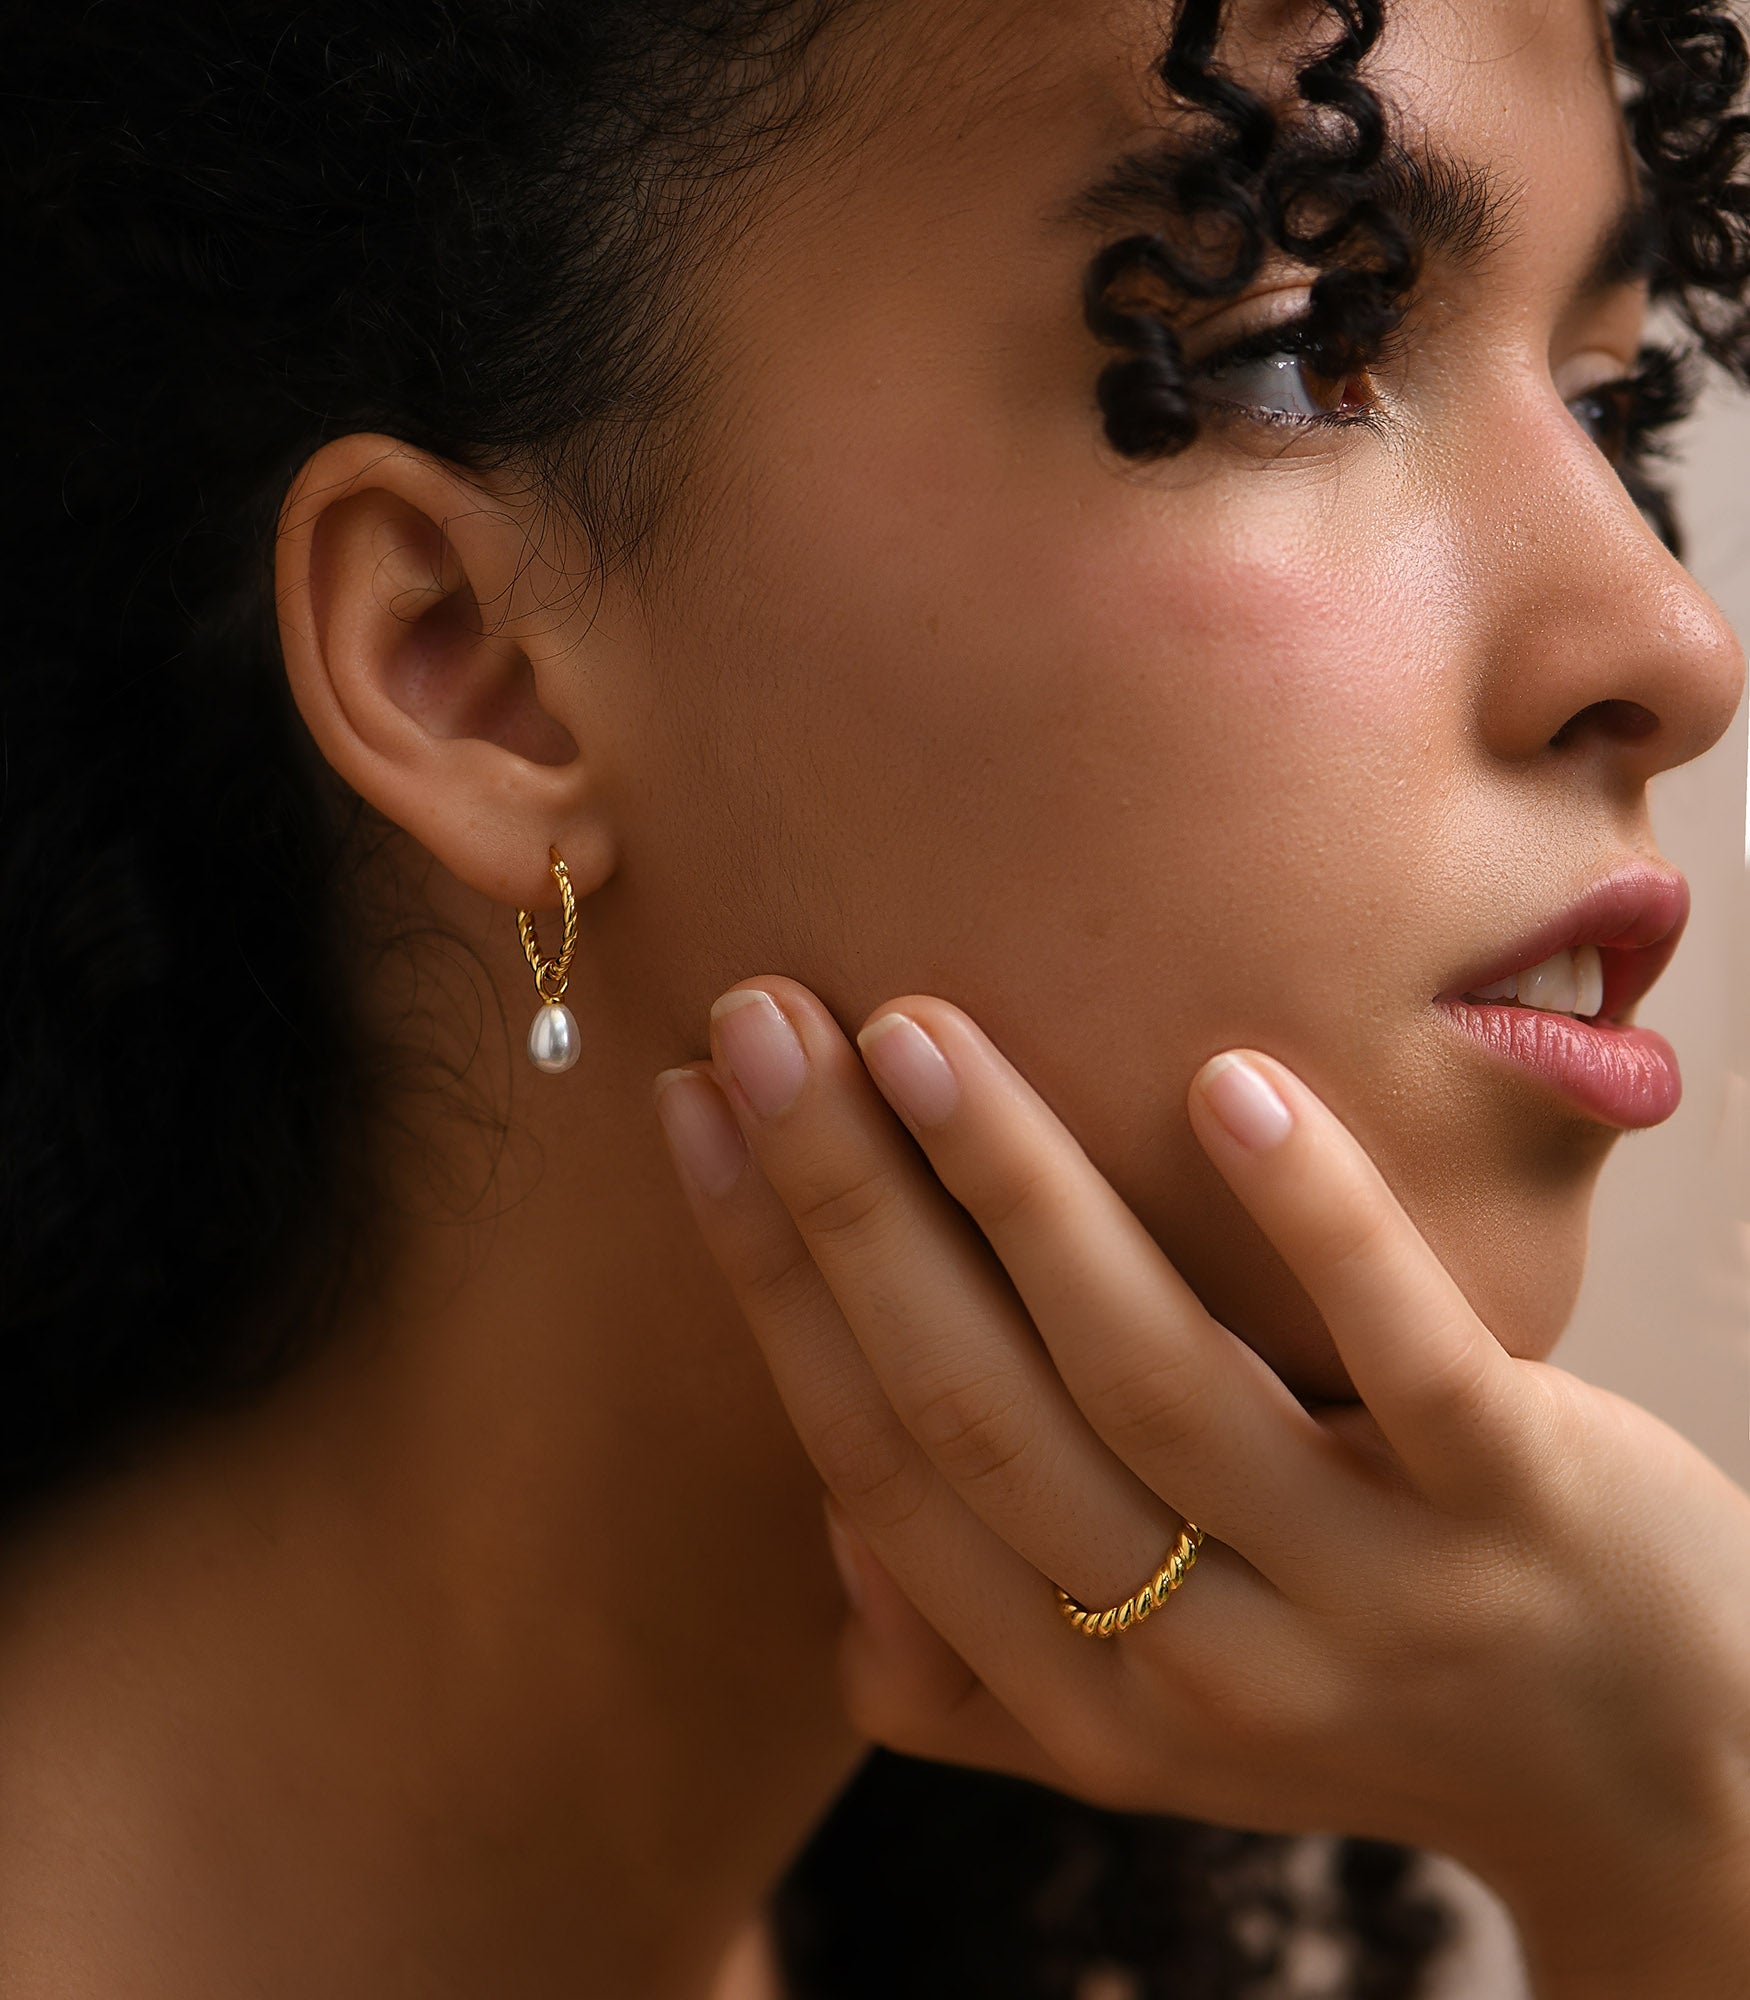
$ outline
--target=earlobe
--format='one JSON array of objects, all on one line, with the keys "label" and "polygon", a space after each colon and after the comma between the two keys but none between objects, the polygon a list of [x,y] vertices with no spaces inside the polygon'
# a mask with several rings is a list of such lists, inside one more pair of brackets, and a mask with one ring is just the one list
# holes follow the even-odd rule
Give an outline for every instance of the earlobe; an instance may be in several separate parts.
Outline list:
[{"label": "earlobe", "polygon": [[594,811],[590,775],[574,726],[544,701],[542,690],[581,685],[582,676],[551,671],[570,641],[565,621],[527,602],[532,530],[524,512],[430,455],[388,438],[353,435],[328,444],[305,465],[282,510],[276,553],[276,590],[283,657],[292,693],[315,742],[337,773],[371,805],[422,843],[459,880],[498,901],[537,908],[554,899],[546,856],[557,841],[585,890],[611,871],[608,834]]}]

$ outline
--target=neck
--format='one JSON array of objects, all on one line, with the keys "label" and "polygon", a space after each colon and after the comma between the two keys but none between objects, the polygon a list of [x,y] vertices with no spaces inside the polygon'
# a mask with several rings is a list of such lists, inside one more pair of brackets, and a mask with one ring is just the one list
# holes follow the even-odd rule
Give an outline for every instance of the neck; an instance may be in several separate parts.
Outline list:
[{"label": "neck", "polygon": [[861,1753],[836,1701],[832,1661],[842,1604],[821,1531],[817,1485],[663,1160],[642,1077],[616,1086],[605,1063],[582,1102],[617,1147],[544,1146],[541,1175],[479,1223],[408,1225],[370,1304],[355,1306],[307,1364],[254,1408],[189,1423],[150,1455],[46,1509],[6,1551],[0,1577],[0,1941],[0,1967],[43,1967],[42,1991],[101,1990],[104,1967],[162,1965],[163,1991],[246,1990],[270,1994],[575,1993],[584,1966],[594,1993],[696,1996]]}]

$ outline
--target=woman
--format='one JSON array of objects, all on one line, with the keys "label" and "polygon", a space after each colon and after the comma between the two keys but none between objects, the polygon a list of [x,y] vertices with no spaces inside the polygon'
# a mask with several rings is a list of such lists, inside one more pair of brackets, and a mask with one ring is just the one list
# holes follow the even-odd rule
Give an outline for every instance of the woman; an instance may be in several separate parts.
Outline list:
[{"label": "woman", "polygon": [[[1088,1993],[1102,1964],[1174,1993],[1247,1991],[1243,1866],[1288,1854],[1175,1824],[1444,1847],[1509,1898],[1543,1994],[1720,1994],[1744,1951],[1750,1499],[1655,1421],[1546,1365],[1578,1282],[1590,1188],[1616,1134],[1674,1108],[1670,1052],[1626,1019],[1681,930],[1686,895],[1651,845],[1644,786],[1719,737],[1743,683],[1736,642],[1664,544],[1644,461],[1681,402],[1675,364],[1642,344],[1655,288],[1726,363],[1742,359],[1737,34],[1696,8],[1629,5],[1615,35],[1642,97],[1624,129],[1604,21],[1589,1],[1254,7],[1028,4],[231,5],[222,13],[101,3],[17,30],[15,422],[7,832],[6,1544],[0,1637],[0,1981],[14,1994],[707,1995],[775,1881],[790,1991],[854,1993],[891,1940],[841,1944],[832,1863],[800,1850],[875,1738],[1011,1780],[947,1862],[966,1883],[885,1990]],[[1403,1856],[1355,1848],[1350,1906],[1381,1943],[1352,1990],[1410,1993],[1433,1928],[1391,1890]],[[987,1914],[978,1860],[1076,1812],[1128,1857],[1118,1896],[1093,1843]],[[820,1525],[821,1475],[837,1495],[851,1615]],[[1172,1927],[1208,1861],[1229,1908]]]}]

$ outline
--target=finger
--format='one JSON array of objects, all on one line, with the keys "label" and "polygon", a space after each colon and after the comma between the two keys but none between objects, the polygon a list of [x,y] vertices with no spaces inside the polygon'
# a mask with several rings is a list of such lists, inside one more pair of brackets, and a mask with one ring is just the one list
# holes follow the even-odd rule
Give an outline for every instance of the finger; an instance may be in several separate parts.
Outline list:
[{"label": "finger", "polygon": [[1067,1792],[1077,1781],[1021,1725],[913,1605],[850,1520],[829,1497],[826,1504],[829,1535],[852,1609],[839,1644],[839,1681],[845,1711],[854,1728],[872,1741],[904,1754],[1017,1775]]},{"label": "finger", "polygon": [[[1015,1622],[1000,1570],[986,1570],[983,1549],[997,1541],[939,1479],[925,1508],[903,1523],[867,1530],[860,1557],[861,1605],[841,1641],[841,1679],[851,1719],[875,1739],[914,1755],[1018,1773],[1098,1804],[1203,1816],[1232,1788],[1236,1715],[1294,1716],[1308,1652],[1295,1608],[1225,1545],[1205,1539],[1195,1569],[1149,1620],[1109,1639],[1087,1636],[1030,1592]],[[1285,1720],[1266,1736],[1240,1731],[1241,1762],[1255,1762],[1254,1743],[1271,1759],[1292,1737]],[[1172,1746],[1166,1760],[1154,1754],[1163,1739]]]},{"label": "finger", "polygon": [[659,1119],[701,1234],[728,1283],[767,1364],[792,1424],[830,1490],[866,1490],[902,1507],[929,1468],[889,1405],[791,1217],[752,1157],[709,1064],[666,1070],[653,1087]]},{"label": "finger", "polygon": [[[1361,1522],[1351,1464],[1258,1354],[1211,1318],[1158,1245],[1046,1104],[964,1013],[941,1000],[912,996],[878,1012],[858,1037],[870,1072],[926,1151],[935,1175],[971,1218],[998,1257],[1072,1400],[1098,1436],[1144,1483],[1283,1586],[1310,1555],[1345,1547]],[[901,1371],[945,1365],[934,1345],[922,1356],[900,1329],[876,1365],[904,1415],[910,1400]],[[819,1172],[845,1174],[848,1164],[830,1156]],[[952,1081],[927,1102],[931,1079]]]},{"label": "finger", "polygon": [[1174,1786],[1204,1785],[1228,1755],[1218,1693],[1232,1682],[1235,1656],[1263,1665],[1296,1656],[1283,1597],[1229,1549],[1206,1538],[1195,1570],[1147,1622],[1109,1640],[1088,1636],[1065,1621],[1050,1590],[934,1473],[908,1513],[870,1509],[866,1495],[838,1495],[880,1563],[864,1580],[863,1607],[841,1644],[841,1666],[852,1720],[892,1748],[1027,1774],[1081,1796],[1117,1798],[1133,1780],[1139,1674],[1152,1704],[1177,1705],[1188,1718],[1175,1771],[1157,1775],[1160,1810],[1171,1810]]},{"label": "finger", "polygon": [[1535,1414],[1517,1366],[1473,1310],[1455,1281],[1410,1220],[1365,1150],[1308,1087],[1275,1059],[1250,1050],[1218,1055],[1196,1075],[1190,1093],[1191,1123],[1210,1157],[1320,1310],[1356,1389],[1411,1477],[1428,1497],[1455,1509],[1497,1504],[1501,1492],[1517,1485]]},{"label": "finger", "polygon": [[1146,1657],[1190,1686],[1224,1686],[1236,1656],[1269,1663],[1291,1650],[1280,1596],[1239,1557],[1206,1537],[1193,1576],[1143,1628],[1111,1641],[1085,1637],[1062,1619],[1051,1583],[961,1502],[893,1413],[783,1208],[739,1147],[739,1133],[708,1073],[672,1071],[660,1097],[667,1132],[674,1093],[689,1093],[688,1114],[719,1119],[712,1195],[680,1160],[686,1196],[763,1351],[785,1409],[818,1471],[912,1605],[1049,1756],[1084,1787],[1095,1784],[1120,1737],[1111,1720],[1112,1686]]},{"label": "finger", "polygon": [[[764,1178],[782,1200],[791,1228],[765,1216],[756,1244],[745,1214],[727,1251],[753,1301],[799,1291],[812,1306],[786,1315],[793,1339],[810,1340],[806,1319],[830,1307],[865,1356],[881,1395],[930,1460],[983,1519],[1044,1575],[1085,1602],[1125,1595],[1173,1547],[1182,1522],[1171,1506],[1117,1459],[1077,1409],[991,1249],[943,1189],[875,1090],[851,1047],[820,1003],[793,982],[773,980],[753,989],[733,989],[714,1012],[713,1039],[724,1084]],[[749,1043],[755,1030],[785,1036],[800,1058],[801,1090],[787,1110],[762,1115],[761,1051]],[[775,986],[785,994],[782,1014],[767,995]]]},{"label": "finger", "polygon": [[[710,1071],[688,1068],[667,1072],[657,1085],[664,1130],[678,1146],[683,1183],[702,1231],[758,1341],[787,1414],[828,1490],[877,1549],[924,1615],[951,1643],[992,1668],[995,1686],[1026,1685],[1031,1662],[1043,1659],[1049,1684],[1074,1634],[1057,1619],[1052,1581],[965,1508],[893,1411],[791,1218],[752,1160]],[[1092,1681],[1085,1675],[1055,1685],[1057,1697],[1089,1699]],[[714,1158],[720,1171],[703,1183],[690,1163]],[[714,1129],[710,1145],[699,1144],[699,1133]]]}]

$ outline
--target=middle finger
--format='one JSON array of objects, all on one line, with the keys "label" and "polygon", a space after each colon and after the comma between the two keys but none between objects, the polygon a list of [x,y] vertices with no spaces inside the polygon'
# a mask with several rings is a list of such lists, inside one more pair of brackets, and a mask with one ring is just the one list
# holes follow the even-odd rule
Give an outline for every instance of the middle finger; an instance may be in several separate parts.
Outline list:
[{"label": "middle finger", "polygon": [[[1181,1526],[1170,1507],[1112,1455],[1076,1410],[994,1256],[920,1161],[834,1024],[785,993],[802,1025],[807,1054],[766,990],[732,990],[712,1013],[715,1070],[805,1263],[847,1329],[875,1399],[882,1400],[957,1498],[1039,1572],[1086,1601],[1106,1590],[1122,1598],[1166,1556]],[[821,1139],[840,1140],[853,1125],[861,1142],[827,1156]],[[778,1097],[800,1077],[801,1098],[785,1112],[777,1110]]]},{"label": "middle finger", "polygon": [[[1137,1220],[1021,1079],[981,1076],[940,1124],[912,1128],[932,1157],[909,1145],[824,1006],[796,982],[772,978],[726,993],[713,1010],[713,1055],[729,1101],[901,1420],[977,1512],[1050,1576],[1088,1601],[1073,1578],[1118,1580],[1158,1559],[1141,1524],[1161,1521],[1164,1501],[1281,1582],[1309,1557],[1309,1539],[1348,1531],[1337,1448],[1256,1353],[1210,1319]],[[955,1161],[963,1209],[930,1169],[939,1149]],[[1096,1521],[1105,1547],[1087,1546]]]}]

